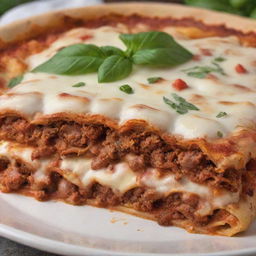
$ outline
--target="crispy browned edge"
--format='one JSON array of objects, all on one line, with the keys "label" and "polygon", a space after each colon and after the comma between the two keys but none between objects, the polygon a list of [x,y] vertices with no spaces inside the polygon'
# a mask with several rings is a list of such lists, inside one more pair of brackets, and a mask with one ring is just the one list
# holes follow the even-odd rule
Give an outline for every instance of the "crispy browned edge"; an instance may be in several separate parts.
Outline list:
[{"label": "crispy browned edge", "polygon": [[[212,36],[223,36],[234,35],[238,37],[245,46],[256,46],[255,23],[249,20],[219,13],[174,5],[158,4],[114,4],[112,5],[98,7],[89,7],[82,9],[76,9],[42,15],[37,17],[13,24],[4,28],[0,29],[0,52],[11,52],[28,40],[32,39],[41,40],[50,33],[57,34],[68,29],[78,26],[87,26],[92,28],[103,25],[114,25],[118,22],[123,22],[132,26],[135,23],[146,23],[153,29],[157,29],[166,26],[176,26],[180,32],[191,38],[198,38]],[[213,151],[215,156],[230,155],[229,142],[233,143],[233,139],[230,141],[224,141],[215,145],[208,145],[208,141],[200,140],[200,146],[211,155]],[[255,146],[255,131],[247,131],[235,136],[242,137],[243,144],[249,140]],[[117,210],[127,211],[141,217],[141,213],[137,213],[117,206]],[[249,223],[237,230],[236,232],[246,229]],[[186,227],[187,224],[177,223],[178,226]],[[122,16],[124,12],[127,16]],[[232,144],[232,153],[234,148]],[[145,215],[146,218],[152,218]],[[251,220],[253,216],[247,219]],[[235,232],[225,235],[231,235]],[[202,18],[205,23],[201,22]]]},{"label": "crispy browned edge", "polygon": [[[1,49],[8,47],[12,44],[47,34],[51,32],[61,31],[84,24],[89,20],[92,26],[102,25],[110,22],[114,25],[118,21],[124,21],[126,16],[133,16],[134,20],[138,21],[142,15],[145,21],[149,18],[155,18],[149,24],[156,28],[159,24],[157,17],[162,19],[161,23],[163,24],[182,27],[186,33],[193,37],[202,37],[214,35],[219,35],[223,36],[230,35],[235,35],[242,39],[247,44],[256,46],[256,40],[254,36],[256,31],[255,21],[237,16],[226,14],[195,8],[172,4],[156,3],[134,3],[125,4],[119,3],[86,7],[87,8],[79,8],[47,13],[42,15],[22,20],[5,26],[0,29],[0,45]],[[93,24],[91,20],[95,21]]]}]

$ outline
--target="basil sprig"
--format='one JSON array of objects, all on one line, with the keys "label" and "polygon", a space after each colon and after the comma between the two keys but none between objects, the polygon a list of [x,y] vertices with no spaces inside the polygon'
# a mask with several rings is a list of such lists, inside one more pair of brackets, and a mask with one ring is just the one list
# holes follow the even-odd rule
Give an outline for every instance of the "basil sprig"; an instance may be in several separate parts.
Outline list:
[{"label": "basil sprig", "polygon": [[99,83],[108,82],[113,82],[127,77],[132,71],[133,64],[142,65],[146,65],[154,67],[172,67],[183,63],[191,59],[193,55],[186,49],[180,45],[168,34],[164,32],[154,31],[149,32],[144,32],[136,34],[121,34],[119,38],[123,41],[127,48],[125,51],[113,46],[104,46],[100,47],[90,44],[75,44],[62,49],[49,60],[32,70],[32,72],[41,72],[65,75],[80,75],[89,73],[98,72],[98,79]]},{"label": "basil sprig", "polygon": [[178,113],[180,114],[184,114],[188,113],[189,110],[192,110],[199,111],[200,109],[191,103],[187,102],[184,98],[174,93],[172,93],[172,95],[173,99],[177,102],[175,102],[171,100],[166,97],[163,97],[163,101],[172,108]]}]

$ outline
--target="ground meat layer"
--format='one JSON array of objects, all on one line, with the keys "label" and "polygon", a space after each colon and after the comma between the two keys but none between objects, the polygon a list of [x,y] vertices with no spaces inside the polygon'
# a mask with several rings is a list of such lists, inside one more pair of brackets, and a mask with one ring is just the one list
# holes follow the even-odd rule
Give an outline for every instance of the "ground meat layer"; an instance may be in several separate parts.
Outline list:
[{"label": "ground meat layer", "polygon": [[141,128],[136,128],[121,132],[109,128],[103,125],[97,124],[92,125],[88,124],[81,124],[69,121],[61,121],[55,122],[45,125],[32,125],[25,120],[18,117],[5,117],[0,120],[0,139],[14,141],[23,144],[37,147],[32,156],[35,159],[51,156],[56,153],[63,155],[79,155],[86,154],[92,158],[92,168],[96,170],[107,167],[111,164],[126,160],[133,171],[143,171],[149,167],[153,167],[164,173],[171,172],[175,174],[177,179],[185,175],[192,181],[201,184],[206,184],[214,187],[227,189],[233,192],[238,191],[241,185],[242,177],[242,172],[232,169],[227,169],[223,172],[219,172],[213,162],[199,149],[197,145],[192,145],[188,148],[183,148],[177,144],[176,140],[167,143],[158,133]]},{"label": "ground meat layer", "polygon": [[[40,201],[55,200],[61,200],[74,205],[83,205],[93,200],[94,204],[97,206],[106,208],[118,206],[124,206],[149,214],[161,225],[169,226],[174,224],[178,221],[186,220],[199,227],[204,227],[210,224],[217,218],[221,216],[227,217],[228,213],[224,210],[216,209],[212,214],[204,216],[199,216],[195,214],[200,206],[200,198],[196,194],[175,192],[165,197],[154,191],[143,187],[134,188],[123,194],[113,191],[111,188],[94,183],[82,189],[66,180],[56,171],[50,169],[46,176],[38,182],[33,175],[35,171],[18,160],[10,162],[7,158],[2,157],[0,160],[0,190],[7,193],[13,192],[25,194],[33,197]],[[235,218],[229,215],[229,217]]]}]

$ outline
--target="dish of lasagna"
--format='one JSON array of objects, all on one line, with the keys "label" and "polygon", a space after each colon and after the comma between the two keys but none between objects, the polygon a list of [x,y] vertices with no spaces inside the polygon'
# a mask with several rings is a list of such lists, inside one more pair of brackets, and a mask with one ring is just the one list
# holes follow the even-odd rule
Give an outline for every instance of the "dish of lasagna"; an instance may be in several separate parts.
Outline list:
[{"label": "dish of lasagna", "polygon": [[73,205],[89,205],[121,211],[158,222],[161,226],[179,226],[190,232],[217,235],[231,236],[247,229],[254,219],[256,211],[256,123],[256,36],[254,32],[246,32],[221,25],[209,25],[192,17],[174,18],[172,14],[163,16],[138,14],[134,8],[126,15],[116,14],[109,11],[100,17],[62,19],[62,24],[45,30],[41,28],[34,29],[27,38],[20,38],[12,42],[2,42],[0,58],[1,73],[0,120],[0,190],[5,193],[14,193],[29,196],[41,201],[57,200]]}]

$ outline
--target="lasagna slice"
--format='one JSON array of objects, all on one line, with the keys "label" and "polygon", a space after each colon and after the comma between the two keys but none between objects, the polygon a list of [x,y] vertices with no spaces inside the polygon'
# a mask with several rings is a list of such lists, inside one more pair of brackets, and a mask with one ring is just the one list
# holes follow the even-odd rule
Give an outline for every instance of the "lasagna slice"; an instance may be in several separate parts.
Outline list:
[{"label": "lasagna slice", "polygon": [[[170,26],[166,20],[162,23],[158,20],[158,27],[151,27],[152,22],[143,23],[143,18],[139,19],[132,16],[113,24],[113,16],[108,22],[91,29],[88,24],[49,36],[44,39],[26,42],[21,45],[2,52],[1,63],[5,65],[5,77],[10,78],[22,74],[9,82],[10,88],[3,92],[0,99],[0,189],[4,192],[14,192],[32,196],[39,200],[60,200],[76,205],[88,204],[96,206],[115,209],[157,221],[161,225],[182,227],[191,232],[224,235],[230,236],[247,229],[255,215],[255,202],[256,140],[255,123],[256,111],[255,90],[256,70],[255,59],[256,49],[251,46],[243,46],[243,35],[230,31],[223,38],[223,32],[210,37],[191,39],[178,25]],[[124,33],[128,38],[137,33],[146,33],[154,30],[164,32],[164,35],[173,35],[178,52],[180,46],[188,52],[178,53],[177,58],[190,52],[192,58],[177,65],[161,67],[152,67],[148,65],[134,65],[130,74],[124,75],[130,63],[115,62],[107,66],[107,72],[111,72],[115,65],[119,68],[118,79],[114,81],[99,82],[96,71],[80,74],[85,65],[97,65],[98,55],[88,64],[85,59],[62,52],[77,44],[83,51],[84,45],[104,48],[111,55],[120,57],[117,52],[125,50],[124,44],[120,39]],[[151,57],[144,52],[143,58],[133,57],[134,61],[148,62]],[[63,57],[57,64],[53,60],[56,55]],[[73,64],[67,68],[65,64],[69,61]],[[65,74],[59,74],[64,65]],[[167,56],[160,61],[166,62]],[[79,64],[80,68],[74,69]]]}]

